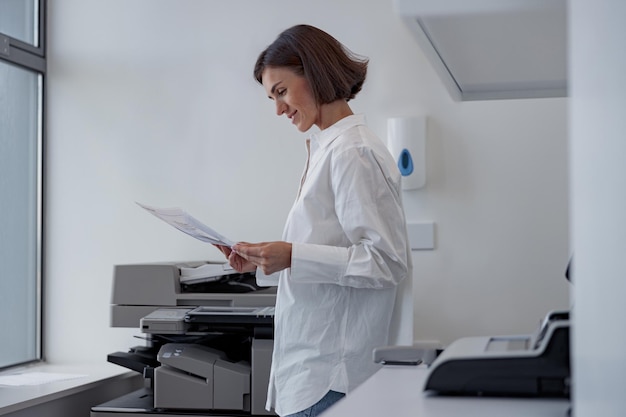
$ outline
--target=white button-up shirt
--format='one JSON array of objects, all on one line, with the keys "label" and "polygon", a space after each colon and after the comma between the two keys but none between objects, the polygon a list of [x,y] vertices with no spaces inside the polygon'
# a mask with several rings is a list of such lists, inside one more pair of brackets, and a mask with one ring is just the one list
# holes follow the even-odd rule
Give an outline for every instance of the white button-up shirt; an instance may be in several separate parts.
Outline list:
[{"label": "white button-up shirt", "polygon": [[292,243],[291,267],[278,273],[274,347],[267,405],[268,410],[273,406],[279,415],[291,414],[307,408],[319,401],[329,390],[347,393],[365,380],[379,368],[372,360],[372,349],[388,344],[389,329],[398,282],[411,277],[411,261],[401,194],[400,173],[387,148],[365,125],[363,115],[353,115],[342,119],[332,126],[312,135],[307,144],[309,156],[297,198],[288,217],[282,239]]}]

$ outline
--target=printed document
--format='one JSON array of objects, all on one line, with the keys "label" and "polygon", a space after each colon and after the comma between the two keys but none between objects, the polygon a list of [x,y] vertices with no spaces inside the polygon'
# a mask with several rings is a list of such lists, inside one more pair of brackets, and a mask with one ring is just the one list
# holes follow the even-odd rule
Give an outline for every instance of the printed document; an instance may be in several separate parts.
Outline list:
[{"label": "printed document", "polygon": [[236,243],[227,238],[208,226],[204,224],[180,208],[157,208],[138,203],[137,204],[141,207],[162,220],[179,230],[197,239],[207,243],[231,247]]}]

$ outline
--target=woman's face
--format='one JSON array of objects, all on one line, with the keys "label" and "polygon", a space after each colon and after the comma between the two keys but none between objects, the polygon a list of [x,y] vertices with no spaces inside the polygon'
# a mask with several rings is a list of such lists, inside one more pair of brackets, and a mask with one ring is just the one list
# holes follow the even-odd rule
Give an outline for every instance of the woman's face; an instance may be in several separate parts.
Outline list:
[{"label": "woman's face", "polygon": [[308,131],[314,124],[320,127],[320,112],[308,82],[303,76],[298,75],[290,69],[285,67],[266,67],[262,74],[262,83],[270,99],[275,101],[276,107],[276,112],[278,116],[284,114],[289,118],[299,131],[304,132]]}]

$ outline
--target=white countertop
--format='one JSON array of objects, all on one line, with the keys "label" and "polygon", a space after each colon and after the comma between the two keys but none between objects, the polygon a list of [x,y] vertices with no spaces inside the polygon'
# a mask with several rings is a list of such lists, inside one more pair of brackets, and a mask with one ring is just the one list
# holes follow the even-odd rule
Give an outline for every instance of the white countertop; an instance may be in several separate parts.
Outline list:
[{"label": "white countertop", "polygon": [[474,417],[567,417],[570,404],[568,399],[525,398],[461,397],[438,396],[423,392],[423,388],[428,370],[423,366],[401,366],[387,365],[342,400],[325,412],[322,417],[345,417],[349,416],[370,417],[449,417],[453,416]]},{"label": "white countertop", "polygon": [[132,377],[135,373],[117,365],[105,362],[93,364],[36,364],[8,370],[1,372],[0,375],[7,375],[37,372],[74,375],[84,375],[80,377],[34,385],[24,385],[18,386],[0,385],[0,416],[37,405],[92,388],[96,384],[109,379]]}]

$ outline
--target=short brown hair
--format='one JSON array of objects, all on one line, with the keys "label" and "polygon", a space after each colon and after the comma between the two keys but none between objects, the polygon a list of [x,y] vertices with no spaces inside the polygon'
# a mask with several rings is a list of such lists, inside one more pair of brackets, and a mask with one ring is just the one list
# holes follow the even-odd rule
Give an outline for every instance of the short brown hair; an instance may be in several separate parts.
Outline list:
[{"label": "short brown hair", "polygon": [[296,25],[282,32],[273,43],[266,48],[258,57],[254,69],[254,78],[262,84],[262,73],[266,67],[285,67],[306,78],[312,90],[317,104],[326,104],[340,99],[351,100],[360,91],[365,80],[367,71],[368,59],[354,54],[328,33],[309,25]]}]

